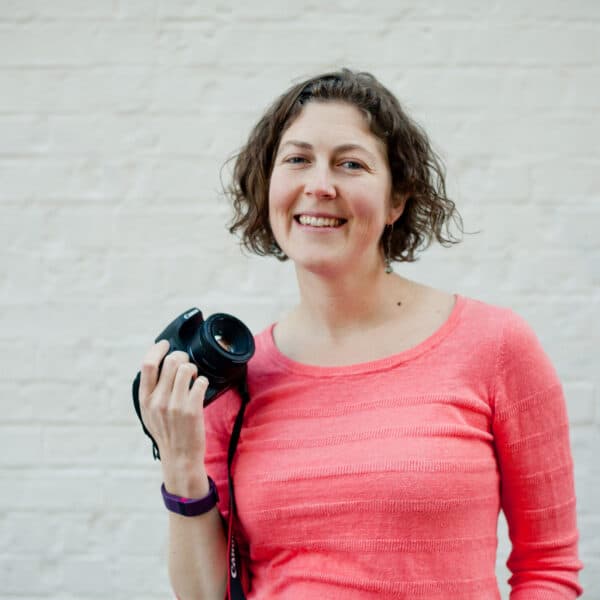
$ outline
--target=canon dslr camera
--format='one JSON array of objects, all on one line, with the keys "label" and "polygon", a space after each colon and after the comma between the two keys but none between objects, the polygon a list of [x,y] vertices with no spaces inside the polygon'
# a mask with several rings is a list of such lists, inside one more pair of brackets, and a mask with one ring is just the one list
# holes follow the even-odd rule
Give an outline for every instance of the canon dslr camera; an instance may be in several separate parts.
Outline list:
[{"label": "canon dslr camera", "polygon": [[[204,400],[205,407],[228,389],[245,384],[247,365],[255,350],[253,337],[246,325],[233,316],[222,313],[213,314],[204,321],[201,311],[197,308],[193,308],[178,316],[154,341],[167,340],[170,345],[168,354],[177,350],[186,352],[198,369],[198,374],[206,377],[209,383]],[[143,429],[153,442],[153,453],[155,458],[161,458],[155,441],[143,423],[139,402],[140,371],[133,383],[132,390],[134,407]]]}]

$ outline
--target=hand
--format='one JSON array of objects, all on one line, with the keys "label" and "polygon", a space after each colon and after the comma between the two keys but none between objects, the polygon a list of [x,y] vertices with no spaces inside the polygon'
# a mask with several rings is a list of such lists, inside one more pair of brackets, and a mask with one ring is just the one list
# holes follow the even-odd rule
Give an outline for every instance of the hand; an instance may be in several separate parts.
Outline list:
[{"label": "hand", "polygon": [[[144,359],[141,371],[139,391],[140,408],[144,424],[155,440],[160,452],[166,487],[169,492],[184,495],[190,494],[190,487],[209,490],[204,469],[205,437],[203,410],[204,396],[208,387],[208,380],[204,377],[199,377],[196,365],[190,362],[188,354],[179,350],[166,355],[170,346],[165,339],[150,348]],[[163,364],[159,374],[159,367],[162,360]]]}]

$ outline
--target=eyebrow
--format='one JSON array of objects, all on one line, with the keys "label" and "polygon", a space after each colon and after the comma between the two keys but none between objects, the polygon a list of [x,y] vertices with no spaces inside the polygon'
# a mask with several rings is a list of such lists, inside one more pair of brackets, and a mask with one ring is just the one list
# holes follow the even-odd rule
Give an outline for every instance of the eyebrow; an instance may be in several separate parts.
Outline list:
[{"label": "eyebrow", "polygon": [[[365,147],[358,144],[352,143],[347,143],[336,146],[334,149],[335,152],[342,152],[354,150],[358,150],[362,151],[368,155],[372,160],[376,161],[376,157],[369,151]],[[280,146],[280,151],[286,146],[291,145],[305,149],[309,150],[313,150],[313,146],[309,143],[303,141],[295,140],[289,140]]]}]

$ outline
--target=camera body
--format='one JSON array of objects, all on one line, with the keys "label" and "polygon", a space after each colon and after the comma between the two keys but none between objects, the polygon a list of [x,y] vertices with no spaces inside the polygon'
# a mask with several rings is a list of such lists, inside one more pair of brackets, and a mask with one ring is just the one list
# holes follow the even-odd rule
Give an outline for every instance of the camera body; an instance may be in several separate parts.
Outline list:
[{"label": "camera body", "polygon": [[[223,313],[213,314],[205,320],[199,308],[191,308],[176,318],[155,338],[155,343],[166,339],[169,343],[169,353],[176,351],[182,351],[188,354],[191,362],[197,366],[199,375],[205,376],[209,383],[204,400],[205,407],[220,396],[226,390],[244,383],[247,370],[247,363],[254,354],[255,349],[253,336],[245,324],[233,316]],[[134,408],[144,431],[152,439],[154,458],[161,458],[155,441],[143,423],[139,402],[139,394],[140,372],[138,372],[132,387]]]}]

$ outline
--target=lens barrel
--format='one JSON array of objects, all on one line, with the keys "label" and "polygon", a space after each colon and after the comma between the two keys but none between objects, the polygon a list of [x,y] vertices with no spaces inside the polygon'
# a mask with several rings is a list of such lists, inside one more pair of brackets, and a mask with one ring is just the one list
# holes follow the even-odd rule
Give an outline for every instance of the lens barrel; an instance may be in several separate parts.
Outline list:
[{"label": "lens barrel", "polygon": [[192,339],[188,350],[193,361],[210,376],[219,380],[226,380],[235,379],[244,368],[249,359],[253,356],[255,348],[253,336],[247,326],[236,318],[223,313],[216,313],[205,320]]}]

